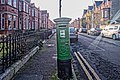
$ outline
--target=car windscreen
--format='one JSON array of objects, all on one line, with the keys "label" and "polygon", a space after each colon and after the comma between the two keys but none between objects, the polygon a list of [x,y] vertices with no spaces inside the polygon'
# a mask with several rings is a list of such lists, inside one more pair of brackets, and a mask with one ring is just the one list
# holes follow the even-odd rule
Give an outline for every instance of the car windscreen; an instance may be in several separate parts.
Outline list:
[{"label": "car windscreen", "polygon": [[82,30],[87,30],[87,28],[82,28]]},{"label": "car windscreen", "polygon": [[69,28],[70,33],[75,33],[75,29],[73,28]]},{"label": "car windscreen", "polygon": [[96,29],[94,30],[101,31],[101,29],[99,28],[94,28]]}]

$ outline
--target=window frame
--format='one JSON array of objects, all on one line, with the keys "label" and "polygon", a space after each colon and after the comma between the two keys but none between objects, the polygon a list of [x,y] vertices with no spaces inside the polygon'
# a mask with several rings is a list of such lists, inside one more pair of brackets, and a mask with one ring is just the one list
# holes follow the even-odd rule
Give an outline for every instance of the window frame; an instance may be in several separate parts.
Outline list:
[{"label": "window frame", "polygon": [[[12,0],[9,0],[8,1],[8,5],[11,5],[12,7]],[[10,4],[9,2],[10,1]]]},{"label": "window frame", "polygon": [[31,15],[31,7],[29,7],[29,15]]},{"label": "window frame", "polygon": [[[13,29],[16,29],[17,21],[16,22],[17,18],[16,20],[17,16],[13,16]],[[15,22],[14,23],[14,21],[15,21]]]},{"label": "window frame", "polygon": [[[16,9],[17,5],[17,0],[12,0],[13,2],[13,7],[15,7]],[[15,3],[15,4],[14,5],[14,3]]]},{"label": "window frame", "polygon": [[19,1],[19,11],[22,11],[22,3],[23,2]]},{"label": "window frame", "polygon": [[32,16],[35,16],[34,12],[34,8],[32,8]]},{"label": "window frame", "polygon": [[23,9],[24,13],[26,9],[26,4],[27,3],[23,2]]},{"label": "window frame", "polygon": [[[5,0],[1,0],[1,4],[5,4]],[[3,3],[3,1],[4,1],[4,2]]]},{"label": "window frame", "polygon": [[[5,28],[5,14],[2,14],[1,15],[1,30],[4,30]],[[3,15],[4,15],[4,28],[3,25],[2,21],[3,19]]]},{"label": "window frame", "polygon": [[28,14],[29,10],[29,6],[26,2],[26,11]]},{"label": "window frame", "polygon": [[9,28],[9,24],[6,25],[8,26],[8,30],[12,30],[13,26],[12,28],[12,15],[10,14],[6,15],[8,16],[7,20],[7,24],[10,19],[11,22],[10,23],[11,26]]}]

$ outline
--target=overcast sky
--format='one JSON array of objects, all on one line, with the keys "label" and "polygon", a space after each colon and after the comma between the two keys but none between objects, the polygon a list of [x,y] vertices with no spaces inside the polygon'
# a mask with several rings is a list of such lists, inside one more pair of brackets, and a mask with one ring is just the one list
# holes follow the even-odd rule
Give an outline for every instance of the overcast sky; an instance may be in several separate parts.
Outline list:
[{"label": "overcast sky", "polygon": [[[83,10],[83,9],[87,9],[88,7],[88,5],[92,5],[92,0],[62,0],[62,17],[68,17],[73,19],[73,20],[77,18],[82,16]],[[37,7],[38,7],[39,5],[40,9],[44,10],[44,9],[48,10],[48,11],[50,14],[50,18],[51,20],[56,18],[59,17],[58,13],[59,5],[58,7],[59,0],[32,0],[33,4],[34,2]]]}]

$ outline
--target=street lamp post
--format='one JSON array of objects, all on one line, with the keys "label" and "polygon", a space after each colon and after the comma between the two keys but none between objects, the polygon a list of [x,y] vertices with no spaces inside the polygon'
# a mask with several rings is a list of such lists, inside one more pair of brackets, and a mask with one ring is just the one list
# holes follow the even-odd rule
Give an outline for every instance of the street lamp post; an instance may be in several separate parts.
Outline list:
[{"label": "street lamp post", "polygon": [[61,17],[61,9],[62,5],[61,4],[62,0],[59,0],[59,17]]},{"label": "street lamp post", "polygon": [[94,0],[92,0],[93,5],[92,16],[92,29],[94,26]]}]

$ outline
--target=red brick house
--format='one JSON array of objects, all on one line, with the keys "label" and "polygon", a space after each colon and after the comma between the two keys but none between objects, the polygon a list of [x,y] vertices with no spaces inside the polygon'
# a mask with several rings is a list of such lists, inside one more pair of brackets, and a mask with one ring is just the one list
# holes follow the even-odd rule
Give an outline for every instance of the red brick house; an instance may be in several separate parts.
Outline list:
[{"label": "red brick house", "polygon": [[49,13],[47,13],[47,10],[44,10],[40,11],[40,8],[37,8],[34,3],[31,3],[31,0],[0,0],[0,34],[8,34],[13,31],[16,30],[20,30],[24,31],[29,30],[36,30],[41,29],[43,28],[48,29],[48,25]]},{"label": "red brick house", "polygon": [[31,10],[31,6],[29,1],[27,0],[20,0],[19,3],[19,29],[26,30],[28,30],[32,27],[28,25],[32,24],[28,21],[30,21]]},{"label": "red brick house", "polygon": [[48,29],[52,29],[56,26],[55,25],[49,18],[48,20]]},{"label": "red brick house", "polygon": [[17,30],[18,28],[18,0],[0,0],[0,33],[2,34],[6,34],[14,30]]},{"label": "red brick house", "polygon": [[110,14],[111,2],[112,4],[111,0],[104,0],[101,6],[101,10],[102,16],[100,22],[101,20],[101,25],[107,25],[110,20]]},{"label": "red brick house", "polygon": [[48,25],[49,13],[47,13],[47,10],[41,10],[41,26],[43,29],[47,29],[48,27]]},{"label": "red brick house", "polygon": [[100,27],[101,13],[102,15],[101,10],[101,6],[103,2],[104,1],[95,1],[94,8],[94,27],[97,28],[95,27]]}]

